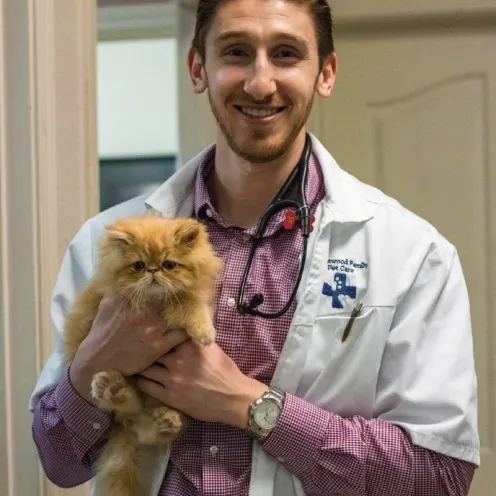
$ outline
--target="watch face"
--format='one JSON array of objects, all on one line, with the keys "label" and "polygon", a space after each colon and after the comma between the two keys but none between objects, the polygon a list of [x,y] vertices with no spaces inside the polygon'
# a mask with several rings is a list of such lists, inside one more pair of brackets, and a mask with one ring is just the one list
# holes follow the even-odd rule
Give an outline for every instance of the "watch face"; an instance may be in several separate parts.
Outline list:
[{"label": "watch face", "polygon": [[280,413],[280,409],[278,405],[272,401],[265,401],[257,406],[253,414],[253,418],[255,422],[260,428],[265,429],[272,429],[277,425],[277,421]]}]

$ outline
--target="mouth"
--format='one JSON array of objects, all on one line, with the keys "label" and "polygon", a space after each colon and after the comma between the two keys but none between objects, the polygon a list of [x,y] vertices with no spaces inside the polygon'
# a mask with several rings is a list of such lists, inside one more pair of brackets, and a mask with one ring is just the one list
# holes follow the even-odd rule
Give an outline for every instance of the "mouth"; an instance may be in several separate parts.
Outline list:
[{"label": "mouth", "polygon": [[261,107],[254,107],[248,106],[234,105],[235,108],[245,117],[251,120],[262,121],[269,121],[274,119],[278,115],[282,113],[287,107],[283,106]]},{"label": "mouth", "polygon": [[165,288],[161,286],[158,282],[154,281],[152,282],[151,282],[148,288],[148,295],[151,297],[155,297],[159,296],[162,297],[164,296],[166,292]]},{"label": "mouth", "polygon": [[150,288],[156,291],[157,290],[161,287],[161,285],[157,278],[154,276],[153,275],[150,281],[149,279],[148,285],[149,283],[149,288]]}]

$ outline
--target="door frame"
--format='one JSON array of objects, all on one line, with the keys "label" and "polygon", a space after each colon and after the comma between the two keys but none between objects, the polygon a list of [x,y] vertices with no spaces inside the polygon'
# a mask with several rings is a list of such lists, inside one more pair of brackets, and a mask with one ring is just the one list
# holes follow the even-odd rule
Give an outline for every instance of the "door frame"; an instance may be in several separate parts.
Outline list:
[{"label": "door frame", "polygon": [[98,212],[99,201],[96,105],[96,69],[97,9],[95,0],[66,1],[62,0],[0,0],[0,312],[0,367],[4,372],[0,381],[0,438],[0,477],[5,495],[31,494],[41,496],[70,495],[87,495],[87,487],[64,491],[53,486],[43,475],[31,435],[31,415],[28,411],[28,399],[38,376],[51,351],[53,341],[49,310],[52,291],[66,246],[85,220]]}]

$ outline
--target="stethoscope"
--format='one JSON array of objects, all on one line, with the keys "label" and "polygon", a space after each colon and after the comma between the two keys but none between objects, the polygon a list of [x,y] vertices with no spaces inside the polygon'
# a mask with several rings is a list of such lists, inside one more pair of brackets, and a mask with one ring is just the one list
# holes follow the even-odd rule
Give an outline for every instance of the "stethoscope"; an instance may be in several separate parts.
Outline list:
[{"label": "stethoscope", "polygon": [[[251,247],[245,268],[238,296],[237,308],[240,313],[253,315],[268,319],[275,319],[285,314],[289,309],[296,296],[303,274],[306,259],[308,238],[312,228],[310,208],[307,203],[305,191],[308,177],[308,167],[311,154],[311,139],[307,132],[304,148],[299,160],[292,172],[280,190],[259,220],[255,233],[252,237]],[[264,302],[264,295],[260,293],[255,294],[248,303],[244,302],[245,289],[255,252],[262,239],[271,218],[279,212],[286,209],[286,213],[283,225],[287,230],[300,225],[303,244],[299,272],[292,293],[283,309],[276,313],[265,313],[256,309]],[[285,198],[290,188],[296,182],[299,186],[295,200]]]}]

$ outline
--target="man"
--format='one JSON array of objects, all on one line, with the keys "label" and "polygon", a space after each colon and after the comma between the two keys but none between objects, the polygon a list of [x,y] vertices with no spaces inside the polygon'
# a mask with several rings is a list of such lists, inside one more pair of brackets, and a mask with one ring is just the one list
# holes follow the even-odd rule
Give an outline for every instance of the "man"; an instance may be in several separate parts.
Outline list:
[{"label": "man", "polygon": [[[334,83],[337,64],[333,46],[330,9],[325,0],[199,0],[195,37],[188,61],[194,92],[207,92],[219,129],[216,143],[180,171],[148,198],[137,198],[96,216],[84,225],[67,250],[54,292],[52,313],[57,337],[56,350],[46,365],[31,400],[34,436],[47,477],[61,487],[75,486],[90,479],[112,417],[93,406],[89,384],[96,371],[114,369],[139,378],[140,389],[191,417],[186,430],[169,450],[150,450],[141,470],[152,495],[253,495],[320,495],[387,496],[466,495],[480,458],[476,419],[476,383],[467,292],[456,250],[435,229],[380,192],[363,184],[340,169],[313,135],[306,196],[315,221],[298,296],[285,314],[273,320],[237,311],[237,296],[256,225],[298,161],[304,147],[307,118],[315,96],[329,97]],[[60,363],[60,343],[64,317],[94,268],[96,241],[109,221],[151,209],[168,216],[194,216],[206,225],[211,240],[225,267],[215,295],[216,344],[199,349],[179,330],[167,330],[124,311],[118,301],[104,301],[90,333],[67,371]],[[258,309],[274,313],[282,309],[291,295],[299,269],[302,243],[299,226],[287,225],[283,211],[273,216],[253,259],[245,300],[263,293]]]}]

